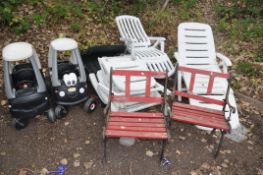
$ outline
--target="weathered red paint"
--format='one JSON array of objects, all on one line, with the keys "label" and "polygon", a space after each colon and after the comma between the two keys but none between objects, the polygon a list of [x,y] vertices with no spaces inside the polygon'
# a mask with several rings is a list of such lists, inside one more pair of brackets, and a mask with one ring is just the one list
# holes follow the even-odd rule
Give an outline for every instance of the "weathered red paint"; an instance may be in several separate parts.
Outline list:
[{"label": "weathered red paint", "polygon": [[[223,110],[215,110],[183,103],[174,102],[172,106],[172,119],[178,121],[207,127],[229,131],[230,127],[227,120],[225,118]],[[225,106],[226,102],[225,100],[220,100],[202,96],[201,95],[193,94],[193,90],[196,76],[196,74],[200,74],[209,76],[209,79],[207,89],[207,95],[211,95],[215,78],[217,77],[224,78],[228,79],[231,75],[223,73],[197,69],[187,67],[179,66],[178,71],[191,73],[190,83],[189,88],[189,92],[185,92],[176,90],[174,90],[174,94],[178,96],[199,100],[203,102],[210,103],[222,106]]]},{"label": "weathered red paint", "polygon": [[[155,139],[168,139],[168,135],[164,118],[163,114],[159,112],[123,112],[120,111],[116,112],[110,112],[109,115],[105,132],[105,137],[127,137],[134,138]],[[163,103],[164,99],[163,97],[153,97],[150,92],[151,86],[151,79],[158,76],[159,77],[166,76],[166,73],[160,72],[141,71],[123,70],[112,70],[112,76],[125,76],[125,96],[115,96],[112,93],[111,99],[112,101],[125,102],[134,102],[155,103],[159,104]],[[132,96],[130,93],[130,81],[132,76],[142,76],[146,77],[145,96]]]}]

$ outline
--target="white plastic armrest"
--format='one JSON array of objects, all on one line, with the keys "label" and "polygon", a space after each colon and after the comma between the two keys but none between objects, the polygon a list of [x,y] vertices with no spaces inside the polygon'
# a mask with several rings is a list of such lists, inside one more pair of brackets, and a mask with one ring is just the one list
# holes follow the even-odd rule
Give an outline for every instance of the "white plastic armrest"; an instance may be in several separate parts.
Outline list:
[{"label": "white plastic armrest", "polygon": [[222,54],[217,52],[216,55],[220,60],[222,60],[227,67],[231,67],[232,65],[232,63],[229,58]]},{"label": "white plastic armrest", "polygon": [[164,41],[167,40],[163,37],[159,37],[149,36],[148,38],[152,41],[157,41],[153,44],[153,48],[154,46],[156,48],[160,43],[160,49],[163,53],[164,51]]},{"label": "white plastic armrest", "polygon": [[165,41],[167,39],[163,37],[161,37],[149,36],[148,38],[153,41],[155,40],[158,41]]}]

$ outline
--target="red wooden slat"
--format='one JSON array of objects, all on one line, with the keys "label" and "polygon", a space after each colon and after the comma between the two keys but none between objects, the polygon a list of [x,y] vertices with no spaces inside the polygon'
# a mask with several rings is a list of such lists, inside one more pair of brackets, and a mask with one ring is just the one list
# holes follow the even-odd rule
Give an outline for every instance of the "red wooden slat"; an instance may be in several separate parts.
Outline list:
[{"label": "red wooden slat", "polygon": [[224,115],[224,112],[219,110],[215,110],[208,108],[196,106],[188,104],[181,103],[177,102],[174,102],[173,104],[173,108],[174,106],[178,107],[190,109],[202,111],[205,111],[211,113],[222,115]]},{"label": "red wooden slat", "polygon": [[205,123],[201,121],[196,120],[193,122],[190,118],[190,122],[188,118],[188,121],[187,118],[175,118],[173,117],[172,119],[177,121],[191,124],[196,125],[202,126],[205,127],[220,129],[227,131],[229,131],[229,126],[227,124],[213,123]]},{"label": "red wooden slat", "polygon": [[212,72],[214,75],[214,77],[219,77],[228,79],[230,76],[229,74],[218,72],[209,71],[207,70],[197,69],[183,66],[179,66],[178,70],[184,72],[188,72],[198,74],[206,75],[210,75],[211,73]]},{"label": "red wooden slat", "polygon": [[152,103],[157,103],[159,104],[163,102],[163,97],[151,97],[135,96],[128,96],[130,97],[122,96],[112,96],[112,101],[127,102],[137,102]]},{"label": "red wooden slat", "polygon": [[183,117],[194,120],[199,120],[204,122],[204,123],[208,122],[215,123],[225,123],[226,121],[222,119],[218,119],[218,118],[216,119],[208,116],[192,115],[180,113],[173,113],[174,118],[175,117],[178,117],[183,118]]},{"label": "red wooden slat", "polygon": [[216,120],[224,120],[224,116],[222,115],[215,115],[208,113],[202,113],[198,112],[198,113],[195,111],[189,111],[191,110],[185,111],[181,110],[173,109],[173,114],[182,115],[197,116],[205,117],[214,118]]},{"label": "red wooden slat", "polygon": [[195,75],[197,74],[193,73],[192,72],[191,76],[189,88],[189,90],[192,94],[193,91],[195,79]]},{"label": "red wooden slat", "polygon": [[173,115],[172,119],[175,120],[186,123],[197,125],[213,128],[221,129],[225,130],[229,130],[230,129],[227,123],[228,122],[222,123],[208,121],[205,121],[202,119],[197,118],[197,117],[193,119],[192,117],[188,117],[190,118],[174,115]]},{"label": "red wooden slat", "polygon": [[136,131],[140,132],[138,131],[149,132],[166,132],[166,128],[159,128],[143,127],[135,127],[119,126],[110,126],[106,129],[111,130],[116,130],[131,131]]},{"label": "red wooden slat", "polygon": [[219,100],[206,97],[192,94],[187,93],[179,91],[176,91],[175,95],[176,94],[178,96],[187,97],[185,98],[190,98],[198,100],[205,102],[219,105],[223,106],[225,103],[223,100]]},{"label": "red wooden slat", "polygon": [[165,126],[164,122],[163,124],[159,123],[137,123],[133,122],[135,123],[123,122],[108,122],[108,127],[111,126],[129,126],[133,127],[131,126],[138,127],[154,127],[159,128],[157,127],[161,128],[164,128]]},{"label": "red wooden slat", "polygon": [[226,122],[223,118],[219,119],[221,118],[216,118],[208,116],[196,115],[189,114],[183,113],[177,113],[179,112],[175,113],[177,112],[173,113],[173,116],[177,116],[183,118],[183,117],[191,119],[190,118],[194,121],[197,120],[203,121],[204,123],[209,122],[213,123],[224,124]]},{"label": "red wooden slat", "polygon": [[211,72],[211,76],[210,74],[209,79],[207,90],[207,94],[210,95],[211,95],[212,90],[214,82],[215,76],[213,75],[215,74]]},{"label": "red wooden slat", "polygon": [[166,73],[164,72],[159,72],[149,71],[133,70],[113,70],[112,73],[112,75],[125,76],[143,76],[148,77],[146,76],[153,77],[165,77]]},{"label": "red wooden slat", "polygon": [[207,115],[220,118],[225,115],[223,114],[218,114],[205,111],[201,110],[195,110],[181,107],[175,106],[172,107],[173,111],[180,111],[189,113],[194,114]]},{"label": "red wooden slat", "polygon": [[[156,113],[134,112],[129,113],[127,112],[111,112],[107,123],[105,135],[108,137],[126,137],[156,139],[168,139],[168,135],[166,129],[165,121],[162,113]],[[157,103],[163,103],[163,97],[151,97],[151,91],[150,93],[151,85],[151,77],[165,77],[166,73],[164,72],[139,71],[130,70],[113,70],[111,75],[125,76],[125,96],[112,96],[112,101],[131,102]],[[130,84],[131,76],[145,76],[146,78],[145,96],[130,96]]]},{"label": "red wooden slat", "polygon": [[110,115],[112,117],[129,117],[129,118],[133,117],[137,118],[135,117],[148,118],[163,118],[163,114],[158,112],[152,113],[154,112],[111,112]]},{"label": "red wooden slat", "polygon": [[127,75],[125,81],[125,96],[128,97],[130,96],[130,77],[131,76]]},{"label": "red wooden slat", "polygon": [[153,139],[168,139],[168,134],[164,132],[165,133],[155,132],[142,132],[126,131],[122,131],[110,130],[106,130],[106,133],[105,133],[107,137],[121,137],[136,138]]},{"label": "red wooden slat", "polygon": [[149,77],[146,77],[146,82],[145,91],[145,95],[146,97],[150,97],[150,92],[151,86],[150,88],[151,84],[151,77],[147,76]]},{"label": "red wooden slat", "polygon": [[114,117],[110,117],[109,121],[112,122],[129,122],[144,123],[162,123],[160,124],[164,123],[164,119],[157,119],[141,118],[130,118]]}]

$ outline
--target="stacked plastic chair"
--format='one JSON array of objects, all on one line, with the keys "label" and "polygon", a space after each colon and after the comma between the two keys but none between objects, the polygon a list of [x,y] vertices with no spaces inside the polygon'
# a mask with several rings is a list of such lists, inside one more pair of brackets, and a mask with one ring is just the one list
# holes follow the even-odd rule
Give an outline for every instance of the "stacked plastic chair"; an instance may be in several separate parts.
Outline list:
[{"label": "stacked plastic chair", "polygon": [[175,69],[168,56],[164,51],[164,44],[165,38],[161,37],[151,37],[147,35],[139,18],[133,16],[123,15],[119,16],[115,19],[119,31],[121,36],[120,40],[124,42],[127,47],[127,49],[132,55],[136,57],[147,66],[150,71],[160,72],[164,72],[168,71],[168,76],[171,76],[174,72]]},{"label": "stacked plastic chair", "polygon": [[[116,70],[120,69],[125,70],[137,70],[148,71],[148,68],[136,58],[135,58],[130,55],[123,55],[125,56],[111,57],[104,57],[98,58],[99,64],[101,68],[96,74],[93,73],[89,74],[89,77],[93,86],[101,100],[105,104],[109,103],[108,102],[109,91],[110,69]],[[157,104],[153,103],[131,102],[126,103],[122,103],[114,102],[111,106],[112,111],[124,111],[129,112],[141,110],[153,106]],[[145,87],[146,79],[143,77],[133,77],[131,80],[131,87],[130,91],[131,95],[145,95]],[[125,92],[125,80],[121,77],[113,77],[113,90],[114,94],[122,96]],[[160,91],[163,91],[164,87],[153,79],[151,82],[151,89],[150,91],[152,96],[160,97]]]}]

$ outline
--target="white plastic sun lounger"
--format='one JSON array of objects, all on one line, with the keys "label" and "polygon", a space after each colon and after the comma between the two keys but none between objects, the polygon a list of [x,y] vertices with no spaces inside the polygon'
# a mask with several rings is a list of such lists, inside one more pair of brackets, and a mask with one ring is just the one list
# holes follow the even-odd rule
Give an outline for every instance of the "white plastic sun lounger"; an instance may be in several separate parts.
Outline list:
[{"label": "white plastic sun lounger", "polygon": [[[206,24],[190,22],[182,23],[178,26],[178,51],[174,55],[179,65],[184,66],[200,69],[222,72],[227,73],[228,69],[232,64],[230,60],[225,56],[221,54],[216,52],[212,30],[210,26]],[[225,90],[228,84],[227,80],[221,79],[215,79],[213,88],[210,96],[205,95],[207,90],[208,82],[208,77],[207,77],[198,74],[195,80],[195,84],[194,93],[212,98],[219,99],[224,99],[225,95]],[[182,90],[182,81],[183,79],[186,86],[186,90],[189,89],[190,78],[189,74],[183,73],[185,74],[178,74],[178,80],[177,84],[179,90]],[[190,104],[209,108],[221,110],[222,106],[212,105],[214,104],[203,103],[197,100],[190,100]],[[240,125],[238,112],[236,111],[233,115],[232,113],[230,124],[232,129],[236,128]],[[232,88],[230,91],[229,98],[231,105],[237,109],[237,106]],[[226,113],[226,117],[230,114]],[[180,100],[182,98],[177,98]],[[228,110],[228,107],[225,109]]]},{"label": "white plastic sun lounger", "polygon": [[[136,70],[147,70],[149,69],[136,58],[134,58],[130,55],[123,55],[125,56],[111,57],[103,57],[98,59],[101,68],[96,75],[93,73],[88,75],[92,84],[98,95],[104,104],[108,103],[109,84],[110,72],[111,66],[113,69]],[[120,110],[129,112],[141,110],[155,105],[154,103],[150,104],[140,103],[112,103],[112,111]],[[131,77],[131,95],[143,95],[145,92],[145,85],[146,79],[139,77]],[[125,81],[123,77],[114,77],[113,80],[113,90],[116,95],[123,95],[125,92]],[[158,83],[153,79],[151,82],[151,94],[154,96],[160,96],[159,91],[163,91],[164,87]]]},{"label": "white plastic sun lounger", "polygon": [[[121,16],[117,16],[115,20],[117,24],[117,26],[121,36],[120,40],[125,42],[125,46],[126,45],[128,50],[132,55],[137,57],[138,58],[144,63],[145,63],[149,70],[152,71],[163,72],[167,70],[168,72],[168,76],[171,76],[174,72],[174,68],[169,58],[165,52],[164,51],[164,44],[165,38],[161,37],[149,37],[145,32],[141,22],[139,18],[132,16],[125,15]],[[155,41],[153,45],[152,46],[151,41]]]}]

